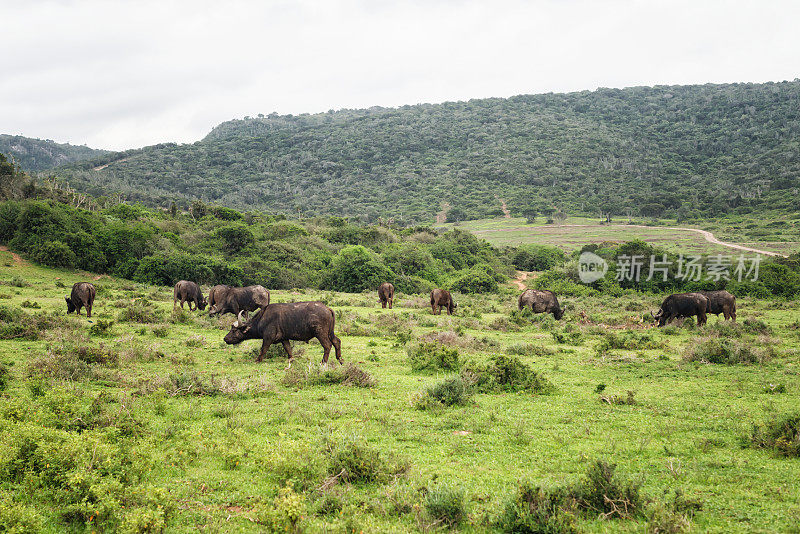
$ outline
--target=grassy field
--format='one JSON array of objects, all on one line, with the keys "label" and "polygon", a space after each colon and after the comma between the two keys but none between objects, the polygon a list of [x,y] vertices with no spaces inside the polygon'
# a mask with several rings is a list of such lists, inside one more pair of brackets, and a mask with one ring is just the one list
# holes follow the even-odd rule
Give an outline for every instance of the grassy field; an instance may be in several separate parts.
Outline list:
[{"label": "grassy field", "polygon": [[[471,232],[497,246],[516,246],[528,243],[554,245],[568,251],[578,249],[587,243],[596,243],[605,241],[622,242],[639,239],[670,250],[688,253],[717,254],[739,253],[730,248],[709,242],[701,235],[695,232],[655,226],[644,228],[633,227],[621,220],[609,225],[601,225],[596,218],[570,217],[562,225],[546,224],[544,219],[539,219],[533,224],[528,224],[524,218],[500,218],[460,222],[457,227]],[[694,227],[712,232],[720,240],[772,252],[787,254],[800,249],[800,225],[797,220],[779,218],[771,221],[742,219],[708,222]],[[661,221],[662,226],[677,227],[688,226],[674,221]],[[653,222],[635,218],[630,221],[636,225],[650,226]],[[446,228],[453,228],[453,224],[441,225]]]},{"label": "grassy field", "polygon": [[[597,511],[576,515],[576,529],[591,532],[659,531],[656,508],[678,490],[701,506],[693,518],[676,512],[663,521],[676,530],[690,524],[701,532],[796,532],[800,519],[800,459],[749,446],[753,425],[798,412],[800,401],[799,334],[796,302],[758,302],[739,298],[739,326],[726,329],[713,315],[705,328],[686,325],[654,330],[641,317],[658,306],[658,296],[566,298],[569,309],[563,320],[515,315],[517,291],[509,288],[494,296],[459,296],[456,316],[431,316],[424,296],[400,295],[394,310],[380,310],[374,293],[272,292],[273,302],[321,299],[335,310],[344,357],[377,381],[371,388],[335,383],[335,372],[320,372],[321,346],[294,343],[301,356],[289,372],[281,350],[261,364],[253,361],[257,340],[230,347],[221,341],[233,318],[212,319],[199,312],[172,314],[171,288],[144,286],[103,276],[93,280],[98,289],[93,318],[66,318],[64,297],[72,283],[92,276],[15,263],[8,253],[0,253],[0,309],[25,311],[21,319],[4,310],[3,332],[33,317],[47,316],[31,339],[1,340],[2,361],[10,371],[0,404],[4,437],[0,447],[1,490],[29,515],[33,530],[99,529],[234,532],[292,530],[314,532],[404,532],[445,528],[435,498],[462,494],[466,517],[454,527],[470,532],[496,531],[498,518],[522,481],[546,487],[575,484],[598,458],[617,465],[617,473],[641,484],[644,512],[627,519],[600,519]],[[457,350],[460,360],[484,364],[497,355],[513,355],[551,384],[553,390],[476,392],[461,405],[420,407],[420,393],[456,371],[413,371],[406,351],[425,337]],[[705,342],[729,338],[751,363],[724,365],[687,360],[687,355]],[[18,441],[33,434],[63,443],[51,457],[31,453]],[[337,477],[342,459],[353,458],[366,468],[363,479]],[[72,458],[59,474],[50,465],[63,456]],[[108,477],[134,485],[140,490],[117,489]],[[115,321],[106,333],[89,330],[103,321]],[[114,451],[125,452],[117,472]],[[3,510],[0,520],[10,524],[12,513]]]}]

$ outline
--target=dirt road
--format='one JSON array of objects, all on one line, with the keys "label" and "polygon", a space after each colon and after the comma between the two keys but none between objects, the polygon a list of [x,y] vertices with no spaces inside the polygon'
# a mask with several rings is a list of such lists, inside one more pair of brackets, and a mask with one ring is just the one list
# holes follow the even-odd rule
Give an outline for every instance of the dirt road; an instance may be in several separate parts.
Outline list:
[{"label": "dirt road", "polygon": [[[16,266],[20,266],[23,265],[24,260],[16,253],[12,252],[10,252],[14,261]],[[1,245],[0,246],[0,251],[9,252],[9,251],[8,247]]]}]

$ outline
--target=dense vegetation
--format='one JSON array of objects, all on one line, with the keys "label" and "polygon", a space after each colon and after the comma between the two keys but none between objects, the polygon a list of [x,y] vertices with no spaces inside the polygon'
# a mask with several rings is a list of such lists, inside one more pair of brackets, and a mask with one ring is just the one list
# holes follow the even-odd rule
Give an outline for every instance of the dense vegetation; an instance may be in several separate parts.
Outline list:
[{"label": "dense vegetation", "polygon": [[94,149],[82,146],[58,143],[50,140],[44,140],[4,134],[0,134],[0,154],[5,154],[8,158],[12,158],[25,171],[35,173],[48,170],[57,166],[102,156],[110,153],[109,151]]},{"label": "dense vegetation", "polygon": [[[166,144],[113,154],[57,169],[74,187],[97,196],[120,192],[129,199],[166,207],[175,200],[186,205],[193,199],[235,207],[305,215],[342,215],[373,223],[383,216],[402,224],[432,221],[444,202],[449,204],[449,220],[471,219],[501,214],[501,198],[513,214],[532,216],[572,212],[619,215],[626,212],[683,219],[770,210],[795,211],[800,175],[800,81],[778,83],[644,87],[522,96],[427,105],[333,111],[314,115],[249,117],[220,124],[204,140],[188,145]],[[91,168],[116,160],[99,172]]]}]

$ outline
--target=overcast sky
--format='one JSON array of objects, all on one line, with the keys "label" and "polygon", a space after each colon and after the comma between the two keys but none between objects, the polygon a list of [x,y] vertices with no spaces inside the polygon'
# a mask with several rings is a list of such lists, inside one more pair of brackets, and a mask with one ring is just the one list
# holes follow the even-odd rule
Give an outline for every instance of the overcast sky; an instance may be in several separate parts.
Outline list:
[{"label": "overcast sky", "polygon": [[794,1],[545,1],[461,1],[457,0],[383,1],[220,1],[0,0],[0,132],[110,149],[133,148],[165,141],[194,142],[222,121],[260,113],[312,113],[333,109],[384,106],[639,85],[791,80],[800,77],[800,2]]}]

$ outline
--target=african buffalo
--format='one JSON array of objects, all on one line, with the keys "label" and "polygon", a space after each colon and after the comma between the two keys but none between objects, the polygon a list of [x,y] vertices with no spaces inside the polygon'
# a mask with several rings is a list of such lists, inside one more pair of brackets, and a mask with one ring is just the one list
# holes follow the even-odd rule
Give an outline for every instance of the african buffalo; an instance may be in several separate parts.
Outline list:
[{"label": "african buffalo", "polygon": [[75,311],[78,316],[82,307],[85,307],[87,312],[87,318],[91,318],[91,312],[96,293],[96,290],[92,283],[84,282],[78,282],[73,285],[71,295],[65,298],[68,310],[68,314]]},{"label": "african buffalo", "polygon": [[706,323],[707,317],[706,315],[709,304],[708,299],[705,295],[695,292],[688,293],[672,294],[664,299],[657,314],[651,314],[658,323],[659,328],[669,323],[675,318],[683,318],[697,315],[698,325],[702,326]]},{"label": "african buffalo", "polygon": [[722,313],[725,320],[730,319],[734,321],[736,320],[736,297],[727,291],[723,290],[718,290],[716,291],[701,291],[699,292],[708,298],[708,304],[707,313],[718,315]]},{"label": "african buffalo", "polygon": [[386,308],[388,303],[388,308],[392,309],[395,288],[390,282],[386,282],[381,284],[378,290],[379,301],[383,307],[381,308]]},{"label": "african buffalo", "polygon": [[214,293],[215,301],[209,312],[209,315],[232,313],[238,316],[239,312],[252,312],[269,305],[270,299],[269,291],[260,285],[243,287],[231,287],[227,290],[221,289]]},{"label": "african buffalo", "polygon": [[192,311],[192,304],[194,303],[196,309],[204,310],[207,304],[207,303],[198,285],[194,282],[185,280],[181,280],[174,286],[173,301],[173,309],[175,309],[178,301],[180,301],[181,308],[183,308],[185,302],[188,302],[190,311]]},{"label": "african buffalo", "polygon": [[448,315],[452,315],[453,311],[457,306],[454,302],[451,294],[449,291],[440,289],[434,289],[430,295],[430,302],[433,314],[441,314],[441,308],[446,308]]},{"label": "african buffalo", "polygon": [[334,334],[335,318],[332,310],[320,302],[300,302],[298,303],[275,303],[261,309],[247,322],[243,322],[242,312],[239,313],[237,321],[233,323],[231,329],[224,339],[227,344],[238,344],[247,339],[263,339],[261,350],[256,361],[262,361],[271,344],[281,342],[289,358],[289,368],[293,360],[290,340],[308,341],[316,336],[323,348],[323,365],[327,365],[330,349],[334,347],[337,360],[342,363],[340,339]]},{"label": "african buffalo", "polygon": [[210,310],[213,310],[216,304],[222,300],[224,296],[233,286],[220,284],[214,286],[210,289],[208,299],[208,303]]},{"label": "african buffalo", "polygon": [[566,310],[566,306],[561,308],[555,293],[549,290],[544,290],[526,289],[520,296],[518,300],[518,307],[520,311],[526,307],[530,307],[534,313],[552,313],[556,320],[560,320]]}]

